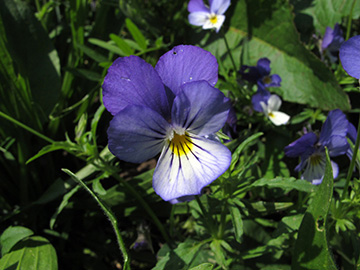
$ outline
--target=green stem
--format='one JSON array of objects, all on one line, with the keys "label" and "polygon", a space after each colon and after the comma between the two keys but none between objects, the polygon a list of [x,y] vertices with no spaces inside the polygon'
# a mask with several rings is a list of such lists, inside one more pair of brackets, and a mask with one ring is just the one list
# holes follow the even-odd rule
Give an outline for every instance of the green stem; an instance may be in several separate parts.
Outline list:
[{"label": "green stem", "polygon": [[159,230],[163,237],[170,247],[172,246],[172,242],[168,236],[166,232],[164,227],[153,211],[146,202],[143,198],[132,186],[119,176],[115,173],[111,175],[115,178],[125,186],[135,198],[142,206],[152,219]]},{"label": "green stem", "polygon": [[117,240],[119,247],[124,259],[124,263],[123,268],[125,270],[130,270],[130,258],[128,254],[123,240],[118,227],[118,222],[115,216],[109,207],[105,205],[95,193],[80,179],[77,176],[67,169],[62,169],[62,172],[63,171],[69,175],[72,179],[83,187],[96,201],[102,209],[107,217],[108,217],[112,225],[116,235]]},{"label": "green stem", "polygon": [[231,52],[226,36],[224,32],[222,31],[224,41],[229,55],[233,66],[235,72],[237,72],[238,69],[237,68]]},{"label": "green stem", "polygon": [[209,215],[207,211],[200,200],[199,196],[197,195],[195,195],[195,198],[202,212],[204,219],[205,224],[206,226],[209,230],[211,235],[215,238],[216,238],[216,231],[214,229],[213,224],[213,220],[210,215]]},{"label": "green stem", "polygon": [[348,188],[350,180],[352,176],[353,171],[355,166],[357,155],[360,143],[360,117],[359,115],[359,119],[357,131],[357,136],[354,148],[352,157],[347,175],[346,181],[341,198],[342,200],[346,198],[346,196],[348,193]]},{"label": "green stem", "polygon": [[55,141],[44,135],[26,125],[22,123],[8,115],[0,111],[0,117],[1,117],[7,120],[24,129],[37,136],[46,141],[50,143],[54,143]]},{"label": "green stem", "polygon": [[347,29],[346,36],[345,40],[348,40],[350,36],[351,28],[352,20],[352,16],[355,5],[355,4],[357,0],[353,0],[353,1],[350,12],[347,25]]}]

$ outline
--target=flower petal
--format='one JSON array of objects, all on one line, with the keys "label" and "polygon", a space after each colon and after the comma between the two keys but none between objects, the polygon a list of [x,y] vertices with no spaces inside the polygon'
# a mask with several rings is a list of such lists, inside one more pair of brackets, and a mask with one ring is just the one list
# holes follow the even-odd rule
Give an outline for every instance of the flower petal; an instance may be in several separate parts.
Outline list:
[{"label": "flower petal", "polygon": [[271,69],[270,68],[270,60],[267,58],[262,58],[258,60],[257,64],[257,68],[259,72],[262,75],[260,76],[265,76],[270,74]]},{"label": "flower petal", "polygon": [[266,84],[265,83],[265,87],[280,87],[281,85],[281,81],[282,81],[281,77],[277,74],[274,74],[270,76],[271,82],[272,83]]},{"label": "flower petal", "polygon": [[269,115],[269,119],[277,126],[286,124],[289,121],[290,117],[290,116],[282,112],[276,111],[275,111],[270,114]]},{"label": "flower petal", "polygon": [[231,161],[231,152],[225,146],[220,143],[194,135],[190,135],[191,144],[190,149],[180,156],[172,151],[168,143],[164,147],[156,167],[153,178],[153,186],[156,193],[166,201],[176,199],[180,197],[201,194],[202,188],[211,183],[227,170]]},{"label": "flower petal", "polygon": [[[201,11],[202,12],[210,13],[209,8],[205,6],[203,0],[190,0],[188,4],[188,8],[187,8],[190,13],[197,12]],[[191,21],[190,23],[192,24]]]},{"label": "flower petal", "polygon": [[314,145],[317,141],[318,139],[315,133],[310,132],[304,135],[300,138],[285,147],[285,155],[289,157],[298,157],[303,155],[307,153],[313,153],[315,149],[314,150]]},{"label": "flower petal", "polygon": [[332,157],[342,155],[346,153],[349,148],[349,145],[346,137],[340,136],[332,136],[330,140],[328,142],[326,146],[327,146],[329,151],[329,155]]},{"label": "flower petal", "polygon": [[140,163],[153,157],[160,152],[163,147],[167,132],[170,128],[169,123],[160,115],[158,113],[147,107],[132,105],[130,105],[114,116],[114,117],[110,123],[110,126],[107,132],[109,141],[109,150],[120,159],[129,162]]},{"label": "flower petal", "polygon": [[165,89],[159,76],[151,65],[147,63],[142,59],[136,56],[129,56],[116,59],[110,68],[109,68],[102,87],[103,89],[103,101],[106,108],[113,116],[123,109],[128,105],[137,105],[146,106],[156,111],[165,117],[170,115],[170,109]]},{"label": "flower petal", "polygon": [[360,79],[360,35],[353,37],[348,40],[344,42],[340,48],[340,54],[339,54],[341,61],[342,65],[345,70],[349,75],[358,79]]},{"label": "flower petal", "polygon": [[260,103],[263,102],[266,104],[267,104],[268,100],[269,99],[271,95],[269,91],[268,91],[264,88],[259,86],[258,89],[258,91],[253,95],[251,99],[253,107],[254,110],[258,112],[263,112],[263,109]]},{"label": "flower petal", "polygon": [[319,139],[320,144],[326,146],[330,143],[332,135],[333,136],[340,136],[345,137],[347,133],[348,127],[348,120],[347,120],[345,115],[341,110],[337,109],[329,112],[328,116],[322,127]]},{"label": "flower petal", "polygon": [[273,111],[271,112],[278,111],[280,109],[282,102],[280,97],[276,95],[271,95],[269,98],[267,103],[269,111]]},{"label": "flower petal", "polygon": [[312,163],[309,158],[306,163],[306,166],[301,178],[313,183],[321,183],[322,180],[325,172],[326,160],[325,152],[323,152],[319,158],[321,158],[315,163],[317,164],[312,164]]},{"label": "flower petal", "polygon": [[230,0],[209,0],[210,9],[211,13],[214,13],[220,15],[224,14],[230,5]]},{"label": "flower petal", "polygon": [[210,29],[215,28],[218,33],[222,25],[225,20],[225,16],[223,15],[216,15],[216,22],[214,23],[210,20],[210,16],[203,26],[203,29]]},{"label": "flower petal", "polygon": [[202,26],[206,24],[209,19],[209,13],[204,12],[200,11],[201,12],[194,12],[189,14],[188,17],[189,23],[196,26]]},{"label": "flower petal", "polygon": [[209,52],[195,46],[185,45],[180,45],[175,47],[170,51],[161,56],[155,68],[165,85],[176,95],[181,91],[180,88],[182,84],[193,81],[204,80],[208,81],[209,84],[213,86],[216,84],[218,77],[218,66],[216,58]]},{"label": "flower petal", "polygon": [[184,84],[180,93],[174,100],[172,111],[172,122],[174,126],[183,128],[194,134],[201,135],[205,135],[217,132],[219,130],[223,127],[227,119],[230,108],[230,104],[229,99],[225,97],[223,93],[216,88],[212,87],[207,81],[197,81]]}]

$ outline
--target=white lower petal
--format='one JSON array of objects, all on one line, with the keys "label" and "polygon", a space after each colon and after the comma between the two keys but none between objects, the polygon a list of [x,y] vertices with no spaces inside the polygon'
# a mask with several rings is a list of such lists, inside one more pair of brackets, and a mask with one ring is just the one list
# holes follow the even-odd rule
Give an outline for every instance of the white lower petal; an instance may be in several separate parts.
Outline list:
[{"label": "white lower petal", "polygon": [[277,126],[286,124],[289,121],[290,117],[290,116],[282,112],[274,111],[268,114],[269,119]]},{"label": "white lower petal", "polygon": [[220,143],[197,136],[193,135],[189,135],[191,140],[190,150],[186,150],[180,156],[172,151],[169,143],[166,143],[163,149],[153,176],[153,186],[156,193],[166,201],[172,200],[184,196],[197,195],[201,193],[202,188],[211,183],[227,170],[231,161],[231,152],[225,146]]},{"label": "white lower petal", "polygon": [[188,17],[189,21],[190,24],[198,26],[202,26],[206,24],[209,19],[209,13],[205,12],[198,11],[200,12],[196,12],[190,13]]}]

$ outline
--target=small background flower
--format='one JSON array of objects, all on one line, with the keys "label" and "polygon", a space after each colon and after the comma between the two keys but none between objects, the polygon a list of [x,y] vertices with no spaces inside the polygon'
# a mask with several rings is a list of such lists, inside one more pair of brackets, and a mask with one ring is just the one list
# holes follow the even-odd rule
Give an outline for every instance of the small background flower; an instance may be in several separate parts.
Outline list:
[{"label": "small background flower", "polygon": [[343,43],[340,49],[339,58],[340,56],[341,63],[346,72],[351,76],[355,78],[360,79],[360,35],[353,37]]}]

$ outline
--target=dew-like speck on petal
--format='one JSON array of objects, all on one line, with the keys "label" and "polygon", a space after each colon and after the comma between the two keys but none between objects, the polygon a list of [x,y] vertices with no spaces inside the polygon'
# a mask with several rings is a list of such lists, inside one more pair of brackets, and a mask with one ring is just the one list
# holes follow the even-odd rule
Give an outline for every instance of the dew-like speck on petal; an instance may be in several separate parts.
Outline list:
[{"label": "dew-like speck on petal", "polygon": [[121,78],[122,80],[131,81],[131,79],[130,78],[122,77]]},{"label": "dew-like speck on petal", "polygon": [[191,80],[194,78],[190,77],[190,81]]}]

